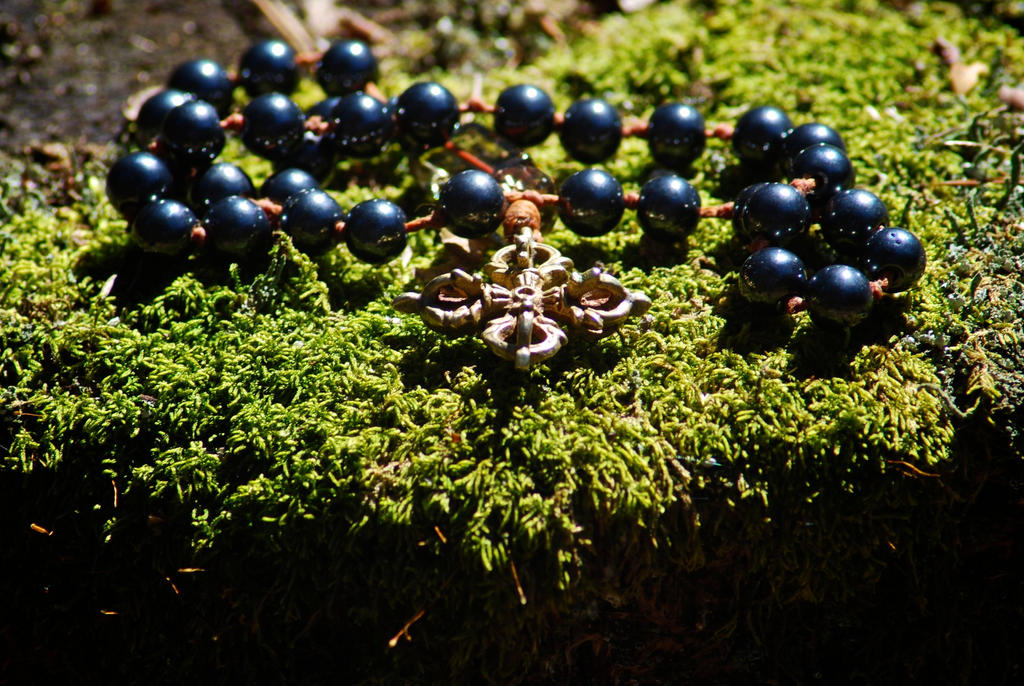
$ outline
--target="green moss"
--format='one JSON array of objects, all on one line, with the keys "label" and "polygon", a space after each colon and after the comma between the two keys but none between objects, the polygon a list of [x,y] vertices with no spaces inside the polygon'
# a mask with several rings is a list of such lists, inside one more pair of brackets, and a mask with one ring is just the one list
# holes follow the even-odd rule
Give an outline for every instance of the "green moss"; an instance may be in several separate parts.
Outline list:
[{"label": "green moss", "polygon": [[[801,122],[819,118],[843,132],[862,184],[877,193],[926,242],[931,266],[919,288],[884,304],[849,337],[823,333],[803,318],[783,322],[753,310],[735,294],[735,270],[743,255],[726,222],[704,221],[681,253],[657,256],[641,251],[633,218],[607,237],[584,240],[556,227],[549,241],[583,267],[598,259],[654,300],[649,322],[598,342],[574,341],[552,361],[523,375],[489,354],[477,338],[446,340],[387,304],[440,256],[431,236],[415,235],[408,256],[380,268],[359,264],[342,249],[312,260],[281,239],[263,264],[231,267],[195,257],[176,265],[137,255],[94,177],[82,203],[54,211],[26,202],[11,208],[0,236],[0,322],[4,519],[13,526],[3,562],[26,591],[2,626],[10,633],[29,626],[24,666],[43,661],[53,636],[77,636],[46,669],[75,674],[103,641],[117,641],[123,674],[165,669],[170,681],[219,663],[258,680],[300,674],[317,681],[505,681],[564,667],[565,646],[608,607],[655,622],[653,599],[676,595],[678,632],[732,660],[744,645],[758,647],[751,673],[857,679],[951,669],[962,678],[998,675],[1005,644],[978,645],[966,599],[943,606],[950,592],[999,606],[999,622],[1019,622],[1019,607],[964,581],[964,518],[994,473],[1021,473],[1021,399],[1021,196],[996,183],[969,190],[941,183],[968,173],[1011,174],[1018,119],[995,109],[994,90],[1013,81],[1023,50],[1011,30],[962,17],[954,6],[932,5],[902,14],[887,5],[859,2],[857,11],[773,3],[725,4],[707,10],[666,3],[629,16],[613,16],[527,67],[489,74],[484,96],[529,79],[552,91],[561,108],[580,95],[600,95],[641,117],[669,98],[697,101],[709,121],[731,121],[749,105],[776,102]],[[406,164],[395,154],[373,175],[351,166],[336,178],[337,197],[347,206],[374,195],[417,202]],[[950,95],[945,70],[928,48],[939,34],[961,46],[967,60],[992,64],[989,79],[963,98]],[[713,140],[692,174],[706,202],[726,201],[741,183],[727,146]],[[637,190],[650,169],[644,143],[629,139],[607,168]],[[551,140],[534,153],[538,163],[559,179],[577,168]],[[391,92],[418,78],[395,63],[382,83]],[[470,79],[437,74],[461,98],[470,93]],[[808,654],[787,642],[816,635],[821,644]],[[387,642],[412,617],[411,641]],[[880,608],[905,615],[907,624],[885,624]],[[934,636],[901,633],[908,624],[934,627]],[[261,162],[243,160],[258,180],[269,172]],[[699,622],[683,610],[701,602],[708,612]],[[830,652],[853,642],[859,649],[841,658]],[[958,140],[988,146],[983,159]],[[306,83],[301,99],[315,101],[317,87]],[[885,652],[898,639],[908,654]]]}]

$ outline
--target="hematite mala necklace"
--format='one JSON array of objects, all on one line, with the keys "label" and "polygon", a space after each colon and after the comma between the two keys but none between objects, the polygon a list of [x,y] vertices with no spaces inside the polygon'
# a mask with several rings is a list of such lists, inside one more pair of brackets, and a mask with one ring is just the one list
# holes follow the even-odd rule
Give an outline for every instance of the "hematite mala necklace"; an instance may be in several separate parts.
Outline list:
[{"label": "hematite mala necklace", "polygon": [[[389,101],[376,88],[377,62],[364,42],[345,39],[318,56],[298,56],[280,40],[257,43],[244,54],[235,77],[210,60],[187,61],[173,72],[166,88],[144,101],[135,122],[135,138],[148,149],[119,158],[107,176],[107,197],[129,222],[133,239],[142,250],[179,256],[197,246],[240,261],[267,249],[278,227],[302,250],[316,255],[343,241],[354,256],[370,263],[388,262],[405,250],[408,232],[445,227],[463,239],[485,238],[499,231],[506,242],[476,276],[457,268],[430,281],[420,293],[404,293],[393,302],[398,311],[418,314],[431,329],[450,335],[479,334],[491,350],[523,370],[556,354],[571,333],[598,339],[647,311],[652,302],[597,266],[581,273],[540,235],[556,213],[564,225],[584,238],[604,235],[619,225],[626,209],[634,210],[643,232],[653,240],[672,244],[686,239],[702,217],[731,220],[737,236],[748,244],[750,254],[740,267],[739,288],[745,298],[792,314],[806,309],[821,327],[849,327],[866,318],[875,300],[910,288],[925,272],[923,244],[911,232],[890,226],[886,206],[870,191],[854,188],[854,171],[840,134],[822,123],[794,126],[781,109],[765,105],[745,112],[734,126],[707,127],[699,111],[681,102],[662,105],[644,122],[624,125],[615,109],[601,98],[580,99],[560,115],[546,92],[528,84],[502,90],[493,106],[475,97],[462,104],[440,84],[421,81]],[[402,144],[414,169],[434,194],[436,205],[431,214],[410,220],[399,205],[382,198],[361,202],[346,212],[320,185],[340,159],[378,157],[393,141]],[[602,169],[583,168],[556,186],[521,150],[544,141],[555,131],[568,155],[588,165],[610,158],[627,135],[643,137],[661,170],[635,194]],[[729,140],[742,165],[773,179],[781,170],[791,182],[761,182],[745,187],[732,202],[703,208],[697,191],[680,174],[702,155],[708,137]],[[243,170],[230,163],[214,163],[225,143],[225,131],[235,132],[249,151],[273,161],[276,170],[258,190]],[[788,248],[815,223],[838,260],[810,275],[802,259]],[[315,78],[329,97],[304,113],[288,96],[297,86],[301,64],[315,64]],[[493,131],[459,122],[465,111],[493,116]],[[242,86],[252,99],[238,112],[230,113],[235,86]]]}]

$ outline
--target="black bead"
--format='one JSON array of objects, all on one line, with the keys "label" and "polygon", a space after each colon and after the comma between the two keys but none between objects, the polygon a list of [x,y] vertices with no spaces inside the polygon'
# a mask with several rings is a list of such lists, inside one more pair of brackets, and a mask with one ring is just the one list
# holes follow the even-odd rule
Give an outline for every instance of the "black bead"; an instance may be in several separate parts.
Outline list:
[{"label": "black bead", "polygon": [[804,195],[791,185],[782,183],[766,183],[753,191],[745,202],[741,219],[742,237],[748,239],[759,236],[764,238],[774,245],[783,245],[799,235],[807,232],[811,219],[811,213],[809,205]]},{"label": "black bead", "polygon": [[265,250],[270,242],[272,230],[269,220],[263,210],[250,199],[239,196],[229,196],[212,204],[202,222],[206,232],[206,242],[216,251],[234,258],[244,258]]},{"label": "black bead", "polygon": [[739,287],[742,294],[748,301],[776,305],[785,297],[804,294],[807,284],[806,270],[803,263],[798,256],[788,250],[774,246],[764,248],[750,255],[741,266]]},{"label": "black bead", "polygon": [[565,113],[560,132],[560,138],[563,148],[576,160],[586,163],[594,163],[602,161],[614,154],[618,148],[622,137],[621,119],[615,109],[603,99],[581,99],[573,103]]},{"label": "black bead", "polygon": [[244,121],[241,134],[242,141],[249,150],[260,156],[273,158],[285,155],[303,137],[305,121],[304,113],[291,99],[281,93],[267,93],[256,97],[249,102],[242,111]]},{"label": "black bead", "polygon": [[301,139],[284,154],[274,158],[274,170],[282,170],[290,168],[298,168],[306,171],[321,182],[329,178],[335,167],[336,159],[336,151],[333,138],[327,134],[318,135],[311,131],[305,131]]},{"label": "black bead", "polygon": [[774,169],[782,153],[782,143],[786,134],[792,127],[791,121],[781,109],[773,106],[760,106],[749,110],[741,116],[737,123],[731,140],[734,151],[743,163],[767,169]]},{"label": "black bead", "polygon": [[852,326],[864,319],[869,313],[874,301],[870,284],[867,278],[861,271],[851,266],[840,264],[834,264],[822,268],[809,279],[807,289],[807,299],[809,312],[816,323],[828,326]]},{"label": "black bead", "polygon": [[180,64],[172,73],[168,81],[167,87],[194,94],[198,98],[211,104],[217,111],[220,116],[225,116],[229,111],[232,103],[234,84],[222,66],[210,59],[195,59]]},{"label": "black bead", "polygon": [[454,234],[467,238],[477,238],[489,235],[501,224],[507,204],[500,184],[490,175],[481,171],[472,169],[459,172],[449,179],[442,187],[439,194],[440,207],[448,221],[448,226]]},{"label": "black bead", "polygon": [[255,193],[255,188],[250,178],[244,171],[234,164],[224,162],[213,165],[194,180],[189,190],[188,197],[190,204],[201,217],[213,203],[223,198],[234,195],[252,197]]},{"label": "black bead", "polygon": [[292,237],[293,243],[300,249],[311,254],[320,254],[332,245],[336,224],[346,218],[340,205],[327,193],[318,189],[310,189],[294,195],[284,203],[280,220],[280,227]]},{"label": "black bead", "polygon": [[837,192],[827,203],[820,219],[820,224],[823,236],[835,250],[843,254],[856,256],[861,254],[869,237],[880,228],[889,224],[889,215],[885,205],[875,194],[863,189],[848,189]]},{"label": "black bead", "polygon": [[642,187],[637,206],[637,219],[643,231],[656,239],[668,242],[683,239],[691,233],[699,221],[701,203],[698,191],[682,177],[674,175],[663,175],[650,180]]},{"label": "black bead", "polygon": [[701,114],[693,107],[680,103],[670,103],[658,107],[651,115],[648,126],[647,139],[652,156],[659,164],[676,171],[684,171],[697,159],[702,155],[706,145],[705,123]]},{"label": "black bead", "polygon": [[316,70],[317,81],[328,95],[345,95],[364,88],[368,82],[376,80],[378,76],[378,63],[366,43],[356,40],[343,40],[333,44],[322,56]]},{"label": "black bead", "polygon": [[622,188],[618,181],[608,173],[598,169],[585,169],[575,173],[563,182],[560,188],[559,216],[567,227],[581,236],[592,237],[604,235],[617,226],[624,212],[624,202]]},{"label": "black bead", "polygon": [[743,216],[746,205],[753,193],[766,184],[766,182],[759,182],[744,187],[737,195],[733,203],[732,218],[731,218],[734,234],[741,239],[749,240],[750,237],[746,231],[743,221]]},{"label": "black bead", "polygon": [[804,149],[793,158],[791,169],[791,178],[814,178],[815,188],[807,195],[807,199],[813,209],[821,209],[839,191],[853,186],[855,182],[855,173],[851,162],[843,150],[831,145],[817,144]]},{"label": "black bead", "polygon": [[501,135],[521,146],[531,146],[543,142],[553,130],[555,110],[554,105],[549,95],[533,85],[521,84],[507,88],[500,93],[496,102],[494,116],[494,128]]},{"label": "black bead", "polygon": [[374,199],[357,204],[351,209],[344,225],[344,237],[350,252],[357,258],[370,263],[383,263],[401,254],[407,243],[406,216],[402,209],[392,202],[382,199]]},{"label": "black bead", "polygon": [[293,92],[298,82],[298,70],[295,60],[295,51],[281,40],[267,40],[253,44],[243,54],[239,63],[239,81],[250,97],[272,92],[289,93]]},{"label": "black bead", "polygon": [[130,218],[144,205],[156,200],[171,196],[175,187],[175,179],[168,165],[160,158],[148,152],[141,151],[129,154],[119,159],[111,166],[106,179],[106,193],[112,205],[120,212]]},{"label": "black bead", "polygon": [[156,93],[148,98],[139,109],[135,122],[135,139],[143,146],[148,145],[160,132],[164,119],[170,111],[179,105],[195,99],[196,95],[175,89],[166,89]]},{"label": "black bead", "polygon": [[925,271],[927,260],[925,251],[921,242],[914,234],[904,229],[891,227],[876,231],[867,241],[864,251],[864,270],[868,277],[873,280],[888,276],[888,283],[884,289],[888,294],[907,290],[919,280]]},{"label": "black bead", "polygon": [[393,116],[385,104],[363,92],[357,92],[343,97],[332,110],[329,118],[333,123],[333,136],[335,145],[339,154],[344,157],[369,158],[379,154],[395,135],[396,125]]},{"label": "black bead", "polygon": [[308,189],[320,188],[316,178],[306,170],[297,168],[285,168],[268,177],[261,187],[259,194],[279,204],[284,204],[291,196]]},{"label": "black bead", "polygon": [[225,136],[220,124],[220,118],[212,105],[203,100],[194,100],[175,107],[165,117],[161,131],[160,138],[165,144],[172,159],[178,164],[187,168],[205,168],[219,155],[225,144]]},{"label": "black bead", "polygon": [[160,199],[143,206],[136,215],[131,226],[132,239],[143,251],[177,256],[183,254],[190,248],[192,229],[200,223],[191,209],[182,203],[171,199]]},{"label": "black bead", "polygon": [[316,103],[305,111],[307,119],[315,116],[319,116],[321,120],[326,122],[331,121],[332,113],[337,104],[342,100],[343,96],[330,96]]},{"label": "black bead", "polygon": [[433,82],[421,82],[411,86],[398,97],[396,115],[398,127],[401,132],[421,144],[433,147],[442,145],[449,140],[459,119],[459,109],[457,100],[445,87]]},{"label": "black bead", "polygon": [[815,122],[800,125],[788,132],[785,136],[782,143],[784,157],[790,161],[802,150],[813,145],[822,144],[832,145],[844,151],[846,150],[845,144],[839,133],[827,125]]}]

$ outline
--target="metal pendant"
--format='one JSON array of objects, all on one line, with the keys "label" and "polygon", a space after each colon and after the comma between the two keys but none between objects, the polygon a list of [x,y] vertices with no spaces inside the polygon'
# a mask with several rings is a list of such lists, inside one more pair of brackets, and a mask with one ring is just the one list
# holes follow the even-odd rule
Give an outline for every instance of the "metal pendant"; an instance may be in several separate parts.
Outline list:
[{"label": "metal pendant", "polygon": [[401,312],[419,315],[429,327],[441,333],[454,336],[478,333],[491,350],[502,358],[513,361],[516,369],[524,370],[553,356],[569,340],[566,331],[593,339],[609,335],[630,317],[644,315],[652,303],[643,293],[627,289],[616,278],[596,266],[582,274],[573,270],[573,263],[552,247],[535,240],[533,227],[524,226],[512,243],[499,250],[483,270],[490,282],[459,269],[436,277],[425,286],[422,293],[408,292],[395,299],[393,306]]}]

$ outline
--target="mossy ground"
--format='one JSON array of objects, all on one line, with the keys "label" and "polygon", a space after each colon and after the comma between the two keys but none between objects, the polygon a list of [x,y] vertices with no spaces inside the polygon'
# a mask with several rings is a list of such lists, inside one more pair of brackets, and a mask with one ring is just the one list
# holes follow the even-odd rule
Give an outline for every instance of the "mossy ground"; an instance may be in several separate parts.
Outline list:
[{"label": "mossy ground", "polygon": [[[444,339],[388,303],[443,254],[433,235],[415,235],[408,256],[380,268],[358,264],[342,249],[312,260],[281,239],[261,264],[238,266],[198,257],[174,264],[137,254],[102,192],[102,165],[77,171],[77,197],[59,209],[26,191],[20,169],[5,170],[0,238],[0,426],[4,586],[13,590],[0,625],[11,683],[50,674],[70,679],[264,681],[434,683],[520,680],[677,682],[682,678],[883,683],[934,676],[965,683],[994,683],[1022,677],[1012,638],[1024,624],[1018,549],[1024,389],[1021,313],[1024,202],[1018,190],[1022,118],[1001,108],[994,91],[1024,78],[1020,36],[995,21],[964,17],[956,7],[773,3],[665,4],[628,16],[613,15],[528,65],[487,74],[485,98],[511,83],[530,81],[552,92],[561,110],[578,96],[597,95],[640,117],[668,99],[694,101],[711,122],[730,122],[752,104],[777,103],[799,123],[819,119],[843,132],[861,185],[881,195],[897,220],[923,238],[931,265],[917,289],[884,303],[849,336],[822,332],[803,317],[783,321],[744,305],[734,286],[742,251],[727,222],[707,221],[675,252],[644,250],[632,218],[606,238],[581,239],[558,227],[548,240],[583,268],[598,260],[654,300],[650,321],[598,342],[574,341],[549,363],[519,374],[473,338]],[[343,204],[385,195],[413,206],[422,199],[399,156],[340,175],[334,190]],[[706,202],[727,201],[744,182],[727,146],[713,141],[690,175]],[[928,48],[941,35],[991,70],[967,96],[952,95],[946,69]],[[466,98],[473,80],[461,73],[408,73],[398,57],[384,64],[382,88],[390,93],[429,75]],[[645,144],[633,139],[606,166],[633,191],[650,170]],[[558,179],[577,169],[552,140],[534,152],[539,165]],[[261,178],[267,171],[234,145],[229,152]],[[389,648],[387,641],[412,619],[408,635]],[[313,102],[320,94],[308,83],[299,98]],[[968,177],[978,186],[943,184]]]}]

